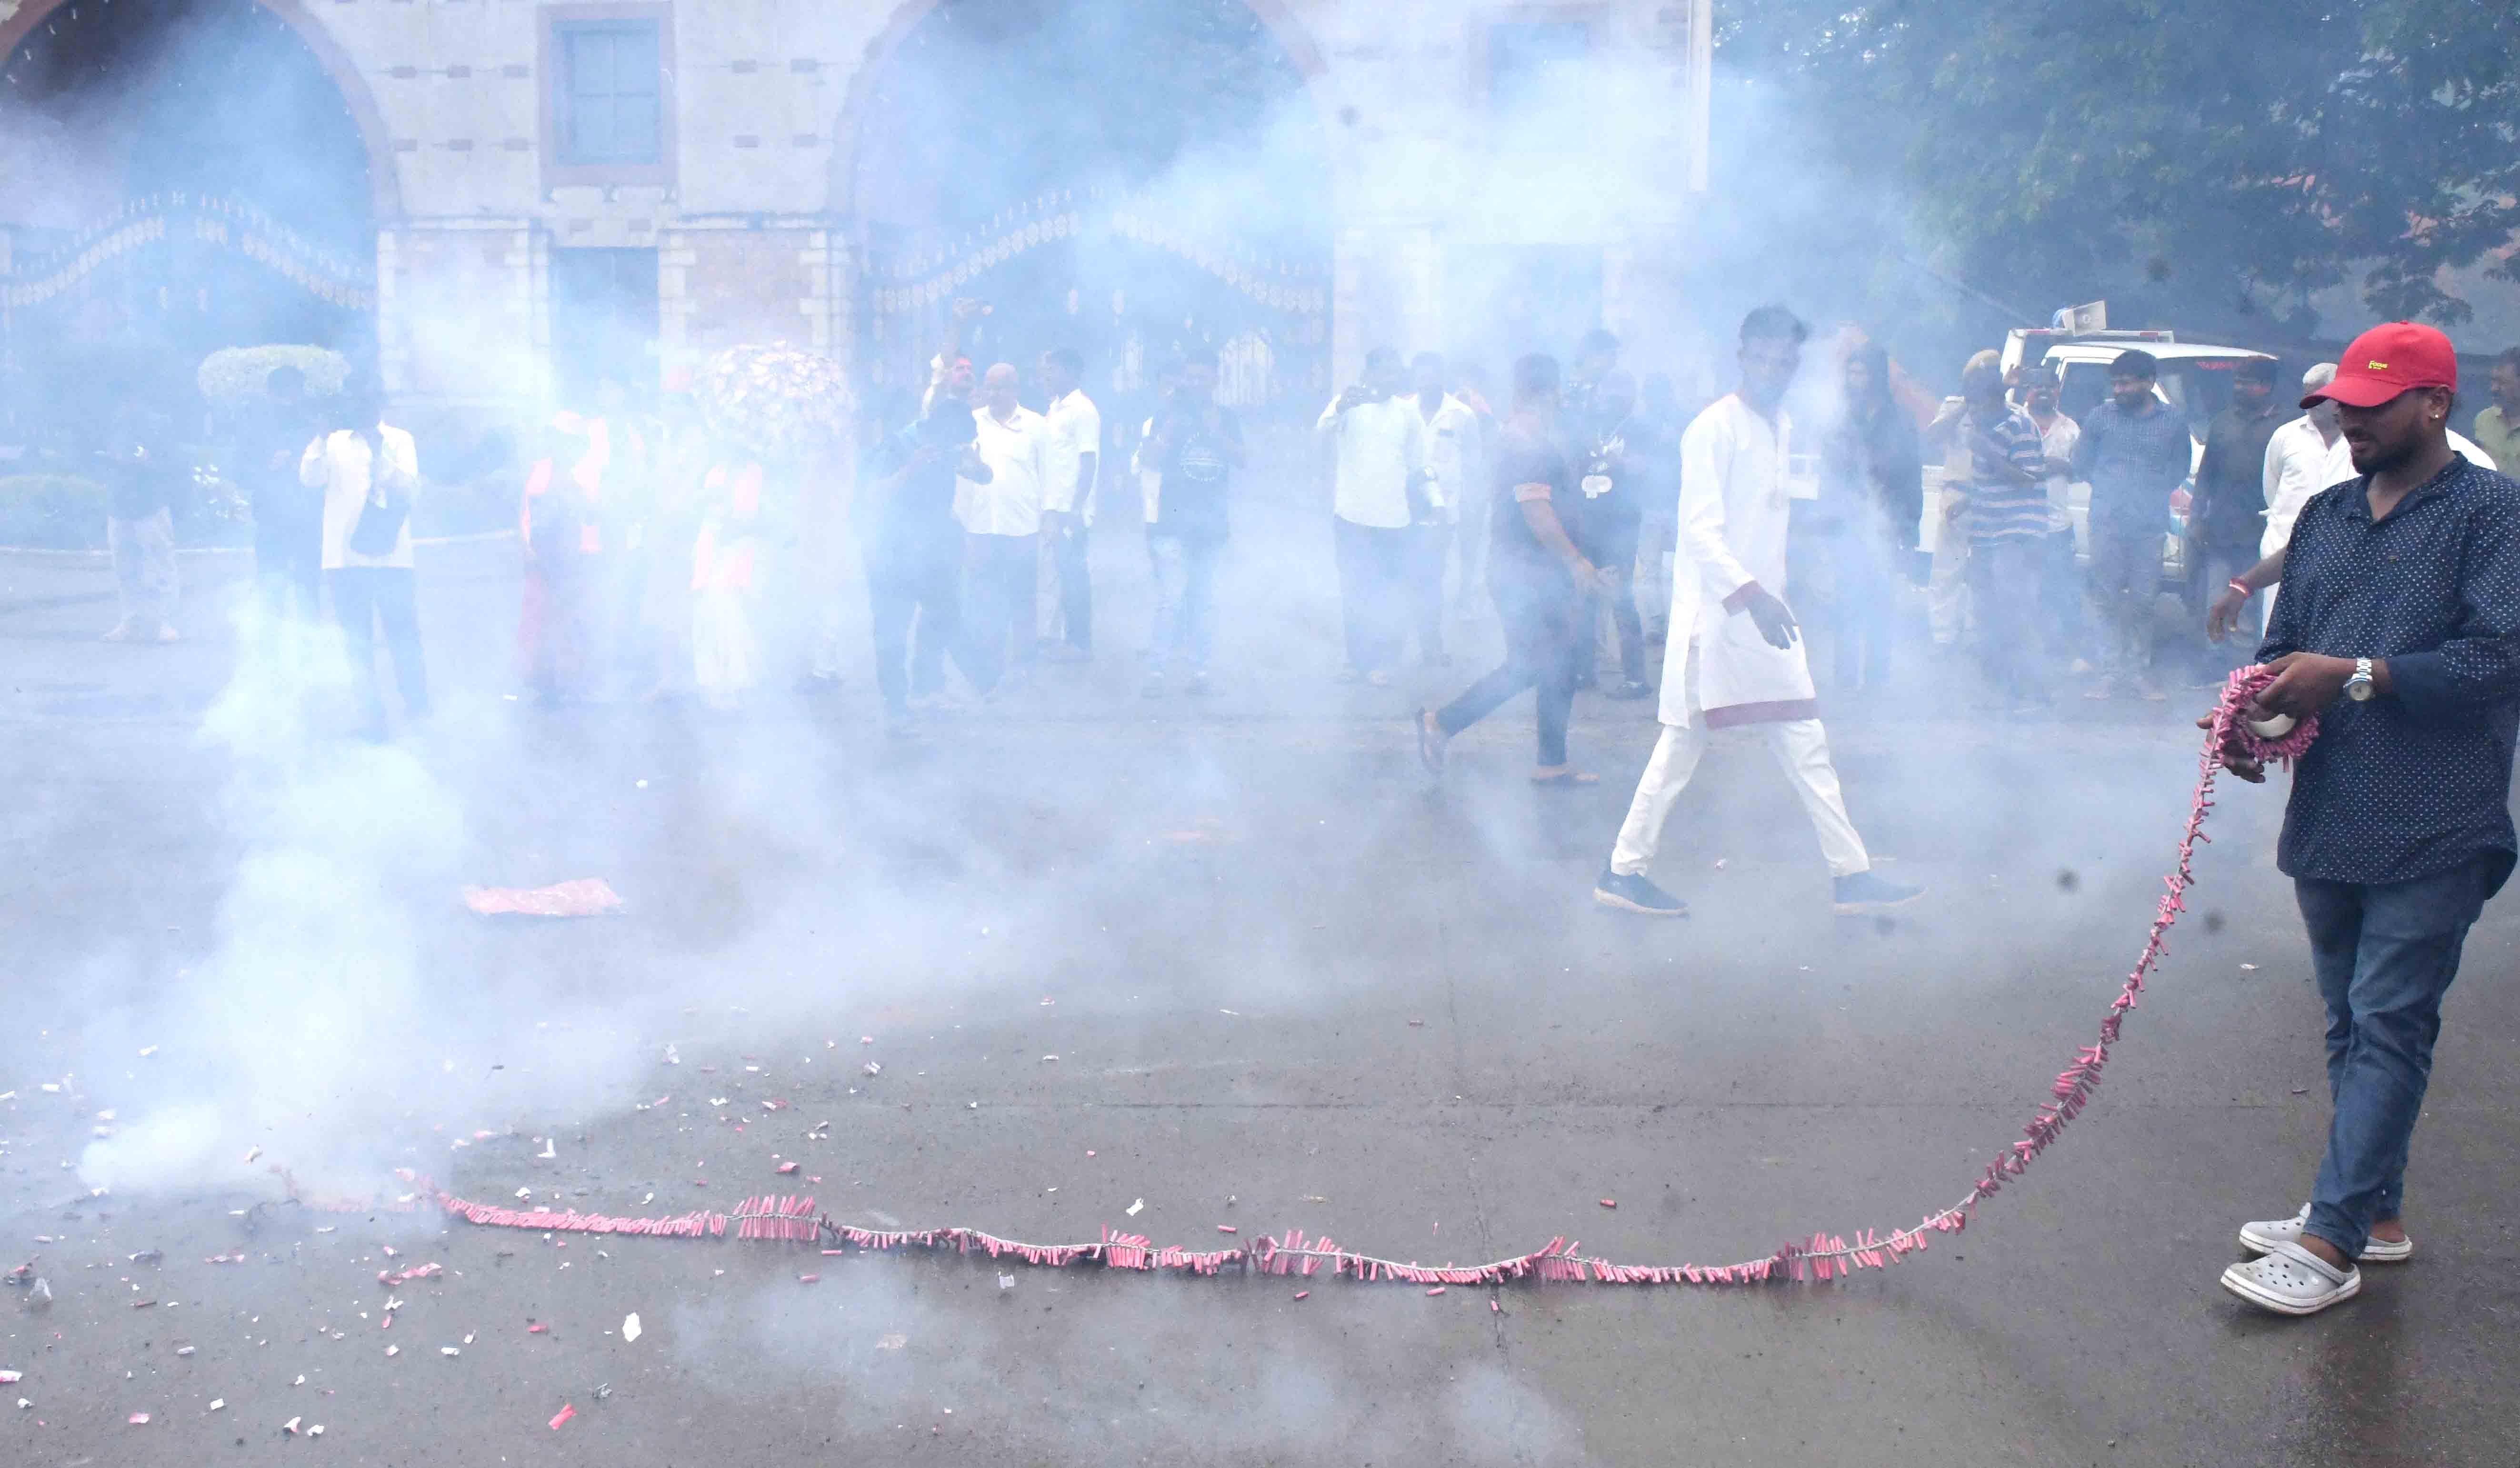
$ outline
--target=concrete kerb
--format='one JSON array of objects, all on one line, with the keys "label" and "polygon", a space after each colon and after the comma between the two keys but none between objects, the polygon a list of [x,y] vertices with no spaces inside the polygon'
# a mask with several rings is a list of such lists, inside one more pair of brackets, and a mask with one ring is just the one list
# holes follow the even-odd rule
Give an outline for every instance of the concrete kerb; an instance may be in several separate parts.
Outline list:
[{"label": "concrete kerb", "polygon": [[[111,552],[104,550],[68,550],[25,547],[0,546],[0,557],[20,557],[60,562],[110,562]],[[451,536],[414,538],[414,548],[432,548],[476,544],[513,539],[519,533],[512,528]],[[210,546],[206,547],[178,547],[175,554],[180,556],[219,556],[251,555],[251,546]]]}]

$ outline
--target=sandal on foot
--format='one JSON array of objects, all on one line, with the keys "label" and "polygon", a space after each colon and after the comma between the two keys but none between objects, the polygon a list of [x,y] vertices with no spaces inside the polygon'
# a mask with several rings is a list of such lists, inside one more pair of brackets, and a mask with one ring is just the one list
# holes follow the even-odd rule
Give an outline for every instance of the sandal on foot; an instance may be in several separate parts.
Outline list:
[{"label": "sandal on foot", "polygon": [[1535,787],[1557,788],[1596,785],[1600,781],[1598,774],[1570,770],[1548,776],[1532,776],[1530,781]]},{"label": "sandal on foot", "polygon": [[1421,708],[1411,716],[1415,730],[1418,753],[1422,766],[1429,775],[1440,775],[1444,767],[1445,736],[1436,725],[1433,711]]},{"label": "sandal on foot", "polygon": [[2361,1276],[2358,1268],[2339,1268],[2318,1258],[2298,1242],[2280,1243],[2260,1259],[2228,1266],[2220,1282],[2228,1291],[2253,1304],[2276,1313],[2297,1316],[2313,1314],[2350,1299],[2360,1292]]},{"label": "sandal on foot", "polygon": [[[2238,1232],[2238,1241],[2242,1248],[2258,1255],[2272,1254],[2281,1244],[2299,1244],[2310,1211],[2306,1204],[2300,1213],[2289,1219],[2246,1223]],[[2358,1256],[2358,1263],[2401,1263],[2410,1258],[2413,1247],[2410,1237],[2392,1241],[2366,1236],[2365,1244]]]}]

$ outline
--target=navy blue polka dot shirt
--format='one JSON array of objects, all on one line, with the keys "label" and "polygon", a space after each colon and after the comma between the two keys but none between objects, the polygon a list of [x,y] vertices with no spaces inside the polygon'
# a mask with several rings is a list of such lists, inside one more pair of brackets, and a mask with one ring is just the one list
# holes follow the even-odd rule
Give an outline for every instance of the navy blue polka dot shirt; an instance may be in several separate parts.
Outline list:
[{"label": "navy blue polka dot shirt", "polygon": [[2387,660],[2394,691],[2359,703],[2341,696],[2320,714],[2321,733],[2298,765],[2278,850],[2279,869],[2296,877],[2379,885],[2436,874],[2480,856],[2493,858],[2495,888],[2512,869],[2516,840],[2508,802],[2520,710],[2520,482],[2458,459],[2374,522],[2363,477],[2333,486],[2309,500],[2296,523],[2260,662],[2293,651]]}]

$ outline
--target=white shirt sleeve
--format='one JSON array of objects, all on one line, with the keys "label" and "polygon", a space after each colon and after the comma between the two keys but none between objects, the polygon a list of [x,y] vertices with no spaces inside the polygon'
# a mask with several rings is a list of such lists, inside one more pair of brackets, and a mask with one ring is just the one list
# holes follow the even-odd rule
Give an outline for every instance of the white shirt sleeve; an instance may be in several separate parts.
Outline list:
[{"label": "white shirt sleeve", "polygon": [[1702,596],[1722,601],[1756,580],[1728,543],[1723,480],[1732,455],[1732,428],[1727,415],[1711,412],[1700,416],[1684,434],[1678,533],[1680,547],[1697,568]]},{"label": "white shirt sleeve", "polygon": [[385,467],[383,483],[407,496],[415,495],[420,483],[415,439],[406,431],[388,427],[382,429],[380,434]]}]

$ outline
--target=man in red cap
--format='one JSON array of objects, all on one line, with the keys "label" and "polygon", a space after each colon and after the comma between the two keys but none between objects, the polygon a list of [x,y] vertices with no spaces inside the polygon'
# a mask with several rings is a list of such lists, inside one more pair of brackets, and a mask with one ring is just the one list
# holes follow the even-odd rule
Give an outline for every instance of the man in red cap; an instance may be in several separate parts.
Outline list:
[{"label": "man in red cap", "polygon": [[[2448,441],[2457,370],[2450,341],[2431,328],[2397,322],[2363,333],[2340,358],[2335,378],[2302,402],[2335,401],[2357,477],[2320,491],[2301,511],[2280,571],[2284,589],[2257,659],[2277,671],[2251,715],[2320,719],[2319,736],[2298,764],[2278,850],[2278,867],[2294,879],[2325,1009],[2332,1124],[2311,1203],[2294,1217],[2243,1224],[2238,1239],[2257,1258],[2225,1270],[2226,1289],[2281,1314],[2312,1314],[2360,1291],[2359,1262],[2401,1262],[2412,1253],[2400,1209],[2409,1139],[2423,1101],[2444,994],[2456,973],[2466,931],[2514,867],[2516,841],[2507,802],[2520,716],[2520,483],[2463,459]],[[2251,782],[2264,778],[2258,763],[2227,755],[2227,768]]]}]

